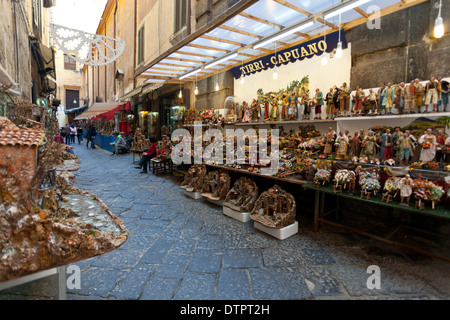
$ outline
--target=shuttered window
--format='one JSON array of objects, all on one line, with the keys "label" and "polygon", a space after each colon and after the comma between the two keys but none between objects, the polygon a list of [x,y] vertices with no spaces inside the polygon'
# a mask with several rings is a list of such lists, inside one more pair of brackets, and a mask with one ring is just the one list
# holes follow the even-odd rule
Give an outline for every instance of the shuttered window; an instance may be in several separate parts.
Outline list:
[{"label": "shuttered window", "polygon": [[76,61],[69,56],[68,55],[64,55],[64,69],[67,70],[71,70],[76,71]]},{"label": "shuttered window", "polygon": [[187,0],[175,0],[175,33],[176,33],[184,27],[187,23]]},{"label": "shuttered window", "polygon": [[143,26],[139,29],[138,36],[138,64],[141,64],[143,61],[144,63],[144,59],[145,37],[145,26]]},{"label": "shuttered window", "polygon": [[79,94],[79,90],[72,90],[66,89],[66,110],[69,110],[80,107]]}]

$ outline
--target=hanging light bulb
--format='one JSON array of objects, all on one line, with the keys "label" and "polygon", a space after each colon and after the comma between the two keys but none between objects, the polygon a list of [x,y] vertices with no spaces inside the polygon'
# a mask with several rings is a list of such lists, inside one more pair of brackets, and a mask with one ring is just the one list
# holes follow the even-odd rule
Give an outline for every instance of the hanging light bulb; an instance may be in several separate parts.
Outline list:
[{"label": "hanging light bulb", "polygon": [[[326,52],[324,51],[322,59],[322,66],[326,66],[328,63],[328,58],[326,56]],[[324,37],[324,41],[326,44],[326,32],[325,30]]]},{"label": "hanging light bulb", "polygon": [[243,85],[245,83],[244,76],[241,76],[240,84],[241,83]]},{"label": "hanging light bulb", "polygon": [[435,38],[441,38],[444,34],[444,25],[443,20],[441,14],[442,0],[441,0],[439,6],[439,11],[437,19],[435,21],[434,34]]},{"label": "hanging light bulb", "polygon": [[278,78],[278,74],[276,66],[274,69],[273,78],[275,80],[279,79]]},{"label": "hanging light bulb", "polygon": [[180,100],[183,96],[181,88],[178,96],[180,98]]},{"label": "hanging light bulb", "polygon": [[342,49],[341,32],[341,16],[339,13],[339,40],[337,44],[336,54],[336,58],[338,58],[338,59],[342,57]]},{"label": "hanging light bulb", "polygon": [[217,91],[219,91],[219,84],[217,81],[215,89]]},{"label": "hanging light bulb", "polygon": [[195,92],[194,91],[195,95],[198,95],[199,91],[197,86],[196,85]]},{"label": "hanging light bulb", "polygon": [[336,54],[336,58],[338,58],[338,59],[342,57],[342,43],[340,40],[337,45]]}]

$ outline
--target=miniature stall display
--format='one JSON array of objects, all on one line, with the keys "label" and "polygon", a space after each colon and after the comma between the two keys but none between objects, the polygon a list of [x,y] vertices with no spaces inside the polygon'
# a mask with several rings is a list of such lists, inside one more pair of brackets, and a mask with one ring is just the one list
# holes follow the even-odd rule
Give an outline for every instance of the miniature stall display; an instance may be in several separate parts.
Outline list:
[{"label": "miniature stall display", "polygon": [[316,162],[316,173],[314,177],[314,183],[318,188],[321,184],[324,186],[328,183],[330,183],[331,177],[331,161],[327,160],[326,161],[318,160]]},{"label": "miniature stall display", "polygon": [[341,169],[336,172],[336,173],[334,177],[334,181],[333,190],[334,193],[342,193],[347,187],[348,185],[348,192],[349,194],[353,194],[355,190],[356,180],[356,176],[355,172],[350,170],[345,169]]},{"label": "miniature stall display", "polygon": [[254,181],[246,177],[243,177],[236,181],[232,189],[226,194],[224,205],[236,211],[243,212],[251,212],[256,201],[258,197],[258,187]]},{"label": "miniature stall display", "polygon": [[444,191],[442,187],[426,179],[420,177],[414,180],[413,189],[414,194],[416,201],[415,207],[421,210],[425,210],[425,202],[431,202],[433,211],[434,210],[437,202],[439,202],[444,194]]},{"label": "miniature stall display", "polygon": [[132,146],[131,151],[136,152],[142,152],[148,150],[150,147],[150,142],[147,138],[146,140],[145,137],[142,133],[140,128],[136,128],[135,134],[132,141]]},{"label": "miniature stall display", "polygon": [[205,178],[206,176],[207,170],[205,165],[193,165],[188,171],[184,180],[181,185],[181,188],[187,191],[188,192],[192,192],[196,193],[200,192]]},{"label": "miniature stall display", "polygon": [[314,183],[316,186],[325,185],[330,182],[331,176],[331,171],[327,168],[318,168],[314,177]]},{"label": "miniature stall display", "polygon": [[[410,198],[413,193],[413,187],[414,181],[410,176],[409,174],[407,175],[399,181],[400,194],[401,200],[400,205],[407,206],[409,206],[410,202]],[[406,201],[406,202],[403,201],[407,200]]]},{"label": "miniature stall display", "polygon": [[401,186],[400,183],[402,179],[403,178],[397,177],[389,177],[386,181],[384,187],[385,194],[384,192],[381,200],[386,202],[387,203],[392,202],[398,195],[401,190]]},{"label": "miniature stall display", "polygon": [[213,171],[209,172],[203,182],[201,193],[202,196],[209,199],[209,200],[216,201],[224,200],[230,189],[230,185],[231,181],[230,177],[227,172],[223,171]]},{"label": "miniature stall display", "polygon": [[379,183],[380,176],[377,170],[379,171],[379,168],[376,169],[363,169],[358,170],[359,172],[360,179],[359,180],[359,184],[361,187],[361,198],[365,198],[369,200],[372,193],[375,197],[381,188],[380,181]]},{"label": "miniature stall display", "polygon": [[276,185],[267,191],[263,192],[256,202],[250,216],[252,220],[259,223],[268,228],[280,229],[292,225],[296,222],[296,203],[293,196]]}]

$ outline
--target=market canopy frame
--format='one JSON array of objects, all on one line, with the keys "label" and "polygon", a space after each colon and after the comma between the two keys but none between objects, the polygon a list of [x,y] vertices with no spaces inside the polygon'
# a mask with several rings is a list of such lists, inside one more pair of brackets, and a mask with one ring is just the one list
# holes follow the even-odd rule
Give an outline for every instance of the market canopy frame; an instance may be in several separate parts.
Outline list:
[{"label": "market canopy frame", "polygon": [[127,103],[125,102],[108,102],[106,103],[96,103],[87,109],[87,110],[73,120],[88,120],[111,111],[125,105]]},{"label": "market canopy frame", "polygon": [[[255,0],[244,3],[238,2],[226,12],[184,39],[154,60],[137,69],[134,77],[144,77],[146,83],[182,83],[198,81],[232,69],[245,63],[306,42],[340,30],[347,30],[369,21],[430,0],[350,0],[342,2],[334,0],[322,0],[306,2],[293,0]],[[368,7],[376,5],[379,11],[371,13]],[[286,32],[288,36],[282,36]]]}]

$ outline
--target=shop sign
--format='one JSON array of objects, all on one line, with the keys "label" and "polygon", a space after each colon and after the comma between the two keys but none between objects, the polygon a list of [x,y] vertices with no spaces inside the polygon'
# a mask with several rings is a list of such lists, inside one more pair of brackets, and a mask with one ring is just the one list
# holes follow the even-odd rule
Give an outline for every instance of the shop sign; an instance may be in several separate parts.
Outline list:
[{"label": "shop sign", "polygon": [[[339,39],[339,31],[334,32],[334,33],[326,35],[326,37],[321,37],[310,41],[261,58],[231,69],[233,76],[238,80],[242,75],[245,76],[270,69],[272,69],[277,66],[284,65],[304,60],[306,58],[311,58],[317,55],[319,56],[325,53],[330,53],[336,50]],[[341,29],[341,40],[343,49],[347,49],[347,42],[345,36],[345,32]]]}]

